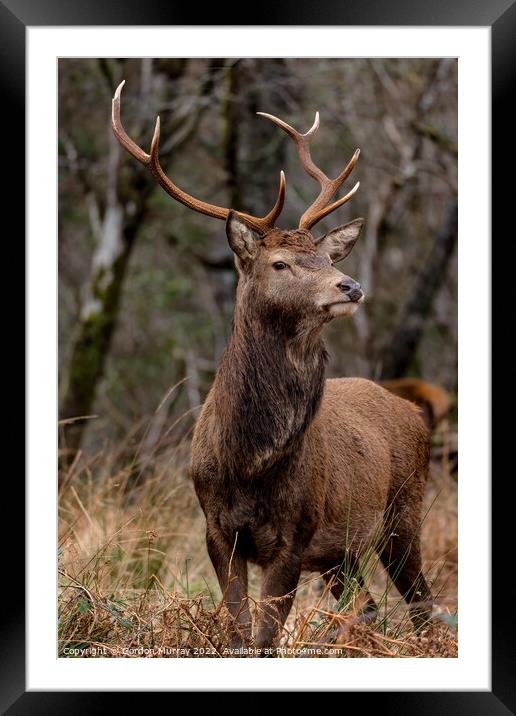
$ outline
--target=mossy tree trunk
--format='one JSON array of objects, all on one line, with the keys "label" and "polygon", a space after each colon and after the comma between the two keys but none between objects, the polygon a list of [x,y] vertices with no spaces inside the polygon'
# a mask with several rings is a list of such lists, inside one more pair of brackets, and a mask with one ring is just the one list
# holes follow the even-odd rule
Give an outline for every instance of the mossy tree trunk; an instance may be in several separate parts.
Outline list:
[{"label": "mossy tree trunk", "polygon": [[106,208],[101,221],[93,222],[96,243],[89,280],[84,292],[84,297],[74,339],[63,391],[60,414],[61,420],[74,421],[66,425],[66,446],[73,450],[79,447],[85,426],[85,418],[91,411],[98,383],[102,376],[106,358],[118,317],[121,293],[130,257],[138,231],[146,215],[149,196],[154,188],[151,182],[144,179],[139,185],[139,191],[131,197],[131,214],[125,208],[127,199],[118,188],[118,184],[121,150],[114,137],[110,142],[108,186],[106,193]]}]

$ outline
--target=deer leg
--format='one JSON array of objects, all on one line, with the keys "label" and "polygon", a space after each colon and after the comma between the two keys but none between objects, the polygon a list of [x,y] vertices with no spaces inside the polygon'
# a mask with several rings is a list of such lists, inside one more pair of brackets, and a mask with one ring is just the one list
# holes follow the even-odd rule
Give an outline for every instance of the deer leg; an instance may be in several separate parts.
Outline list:
[{"label": "deer leg", "polygon": [[329,585],[333,596],[338,603],[346,589],[347,596],[349,601],[352,580],[355,579],[361,589],[365,592],[367,599],[360,611],[362,616],[367,617],[376,615],[378,608],[373,598],[365,586],[364,580],[361,572],[358,558],[354,555],[347,557],[344,562],[327,571],[322,574],[325,583]]},{"label": "deer leg", "polygon": [[206,537],[207,549],[216,573],[223,596],[224,603],[235,620],[235,627],[230,644],[235,648],[245,645],[245,639],[251,637],[251,618],[247,595],[247,561],[234,550],[219,533],[207,530]]},{"label": "deer leg", "polygon": [[410,484],[406,481],[390,501],[384,516],[385,541],[380,553],[381,560],[395,586],[409,606],[411,619],[417,632],[427,625],[431,617],[433,602],[432,595],[421,570],[422,564],[420,543],[421,531],[421,512],[425,485],[428,470],[426,466],[415,473]]},{"label": "deer leg", "polygon": [[274,641],[285,622],[292,605],[301,571],[301,554],[289,554],[277,559],[264,569],[261,593],[261,600],[256,641],[257,648],[262,650],[272,646]]},{"label": "deer leg", "polygon": [[411,619],[417,632],[427,625],[431,617],[432,605],[432,595],[421,570],[421,557],[419,541],[419,535],[411,540],[405,539],[402,534],[398,534],[390,539],[380,555],[381,560],[394,584],[409,606]]}]

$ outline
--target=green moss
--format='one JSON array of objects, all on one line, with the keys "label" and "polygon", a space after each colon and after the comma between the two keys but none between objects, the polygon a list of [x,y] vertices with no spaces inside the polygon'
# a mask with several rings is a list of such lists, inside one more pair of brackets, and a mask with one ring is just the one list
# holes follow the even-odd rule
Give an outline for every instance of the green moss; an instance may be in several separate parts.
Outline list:
[{"label": "green moss", "polygon": [[109,346],[119,307],[121,288],[129,253],[125,251],[117,259],[110,270],[103,268],[99,269],[92,282],[91,297],[99,306],[98,310],[92,311],[80,321],[74,342],[63,399],[61,417],[76,417],[88,414],[93,402],[96,384],[102,372],[104,360]]}]

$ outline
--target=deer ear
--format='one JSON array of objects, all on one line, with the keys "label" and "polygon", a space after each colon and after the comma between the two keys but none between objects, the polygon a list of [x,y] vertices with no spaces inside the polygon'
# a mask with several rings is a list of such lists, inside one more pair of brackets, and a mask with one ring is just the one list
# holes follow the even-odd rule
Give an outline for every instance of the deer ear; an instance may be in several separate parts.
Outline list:
[{"label": "deer ear", "polygon": [[236,255],[244,264],[254,259],[258,250],[257,242],[252,231],[241,219],[236,212],[231,210],[228,215],[226,223],[226,232],[230,247]]},{"label": "deer ear", "polygon": [[329,255],[333,263],[340,261],[349,255],[357,240],[364,223],[364,219],[358,218],[344,225],[334,229],[315,241],[317,248],[319,254]]}]

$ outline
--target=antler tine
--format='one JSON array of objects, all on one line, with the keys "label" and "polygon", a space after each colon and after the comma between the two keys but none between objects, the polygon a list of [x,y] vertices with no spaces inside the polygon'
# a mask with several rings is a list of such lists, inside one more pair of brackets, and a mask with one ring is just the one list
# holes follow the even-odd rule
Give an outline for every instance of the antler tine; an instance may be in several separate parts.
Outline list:
[{"label": "antler tine", "polygon": [[[194,211],[219,219],[226,220],[229,214],[230,209],[210,204],[195,198],[185,192],[172,182],[162,169],[159,160],[160,119],[157,117],[149,155],[143,151],[127,134],[122,126],[120,112],[120,97],[125,81],[122,81],[116,90],[112,104],[112,126],[115,136],[123,147],[136,159],[143,165],[148,167],[160,185],[170,196]],[[272,229],[284,205],[286,185],[285,176],[282,170],[280,177],[280,182],[276,202],[272,210],[264,217],[257,217],[241,212],[237,212],[241,219],[262,236]]]},{"label": "antler tine", "polygon": [[329,205],[330,200],[352,171],[358,160],[360,149],[356,150],[353,156],[339,176],[332,180],[318,167],[313,162],[310,152],[310,144],[319,127],[319,112],[316,112],[314,123],[308,132],[302,134],[281,119],[266,113],[256,113],[271,120],[285,131],[295,142],[302,165],[306,172],[320,184],[321,191],[318,197],[302,216],[298,228],[309,230],[324,217],[348,201],[355,194],[359,187],[359,182],[342,198]]},{"label": "antler tine", "polygon": [[148,167],[150,160],[150,156],[146,153],[128,136],[123,127],[121,122],[120,105],[120,99],[125,80],[123,80],[116,89],[112,102],[112,127],[115,135],[121,145],[135,158],[144,165]]},{"label": "antler tine", "polygon": [[280,179],[277,198],[275,204],[269,213],[259,221],[263,222],[265,228],[266,227],[273,228],[277,219],[282,211],[285,199],[286,187],[286,179],[284,171],[280,170]]}]

